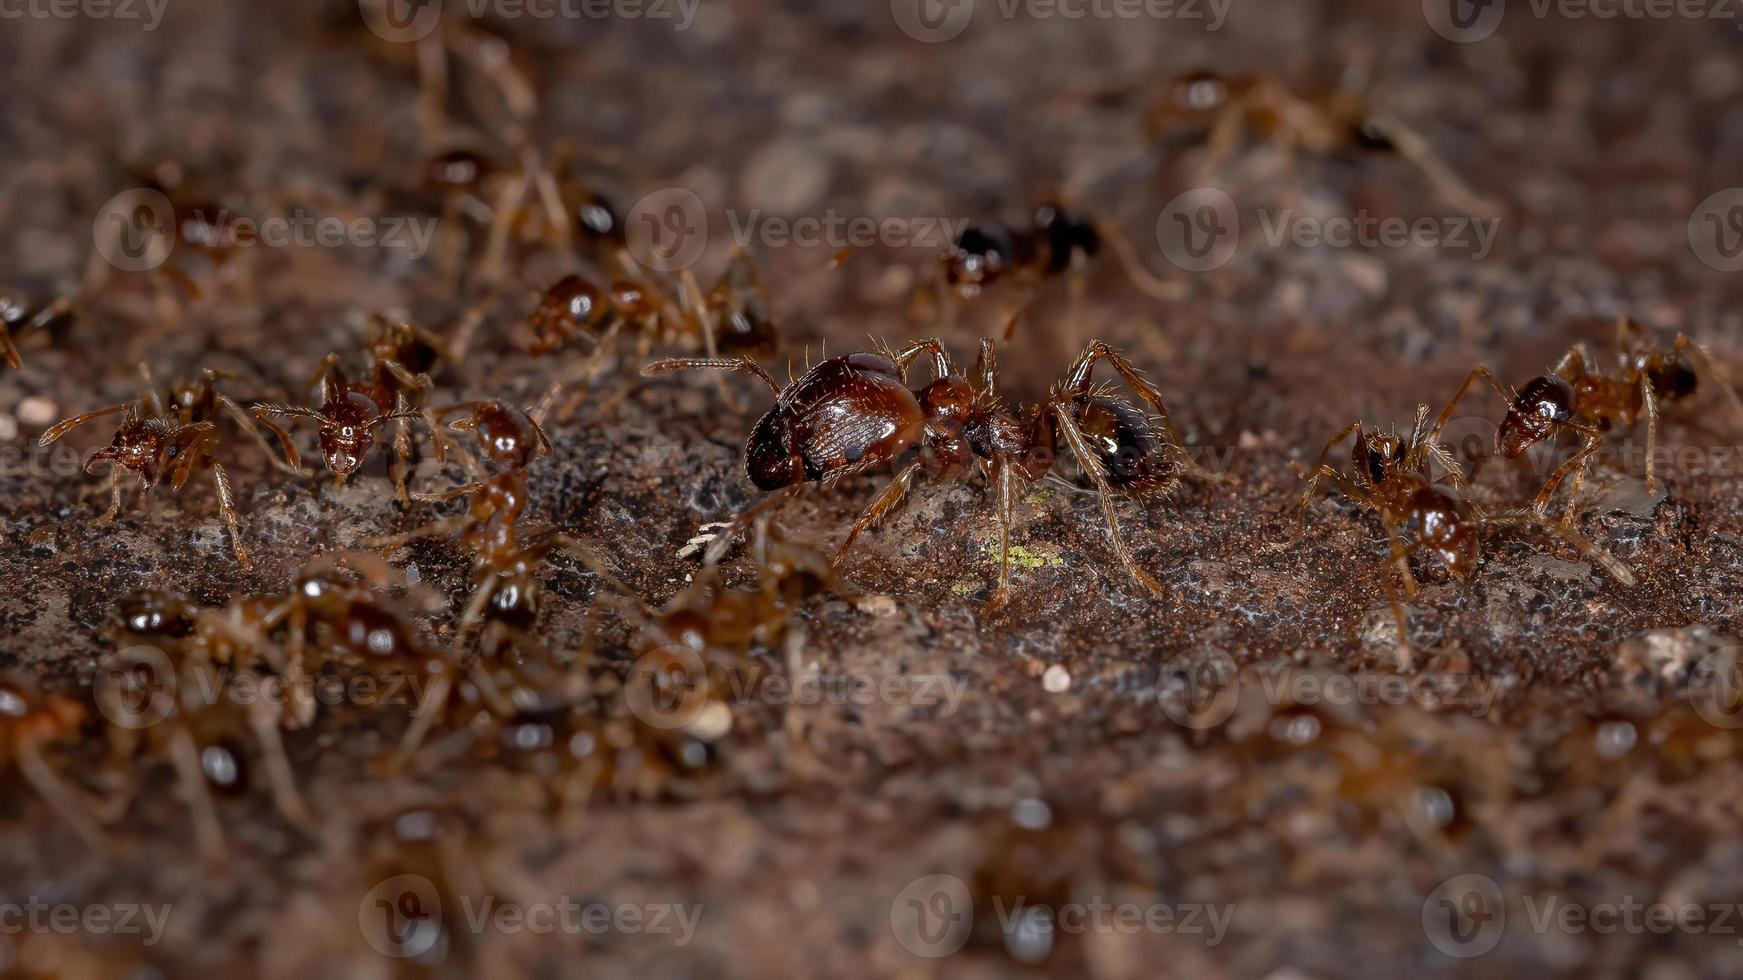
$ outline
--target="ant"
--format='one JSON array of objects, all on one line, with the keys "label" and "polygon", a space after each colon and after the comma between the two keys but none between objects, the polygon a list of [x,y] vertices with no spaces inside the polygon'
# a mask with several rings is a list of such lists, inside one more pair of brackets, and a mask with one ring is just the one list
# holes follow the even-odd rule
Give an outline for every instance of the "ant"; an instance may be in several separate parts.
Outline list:
[{"label": "ant", "polygon": [[[361,465],[375,445],[376,429],[388,424],[427,419],[422,412],[411,408],[412,398],[431,388],[428,371],[441,349],[428,334],[408,324],[393,324],[378,316],[371,318],[372,334],[369,343],[370,374],[368,380],[355,385],[348,380],[335,353],[325,356],[308,382],[316,388],[317,409],[269,402],[255,405],[251,411],[258,420],[274,415],[311,420],[318,424],[322,457],[338,484],[343,484]],[[401,506],[410,507],[406,480],[412,448],[409,430],[402,424],[396,426],[392,445],[393,459],[389,471]],[[282,439],[288,455],[295,464],[299,460],[291,440]]]},{"label": "ant", "polygon": [[[75,427],[121,411],[125,414],[109,445],[94,452],[84,465],[87,473],[100,461],[110,463],[111,504],[97,522],[111,522],[119,511],[125,474],[129,470],[141,478],[140,497],[146,496],[167,469],[173,490],[179,490],[194,472],[209,468],[213,473],[222,516],[229,528],[237,562],[246,569],[251,563],[242,544],[229,476],[213,454],[219,439],[218,418],[224,413],[257,441],[274,465],[281,465],[248,413],[216,389],[216,381],[228,375],[208,368],[198,386],[179,384],[170,387],[167,400],[152,385],[149,370],[140,366],[148,390],[136,400],[77,415],[55,424],[38,439],[39,447],[49,446]],[[286,449],[281,468],[298,473],[298,462],[293,451]],[[262,420],[281,440],[284,434],[278,427]]]},{"label": "ant", "polygon": [[[1308,511],[1323,483],[1329,482],[1347,497],[1378,515],[1391,547],[1391,560],[1403,581],[1406,598],[1415,598],[1418,586],[1408,564],[1411,554],[1424,550],[1439,559],[1456,579],[1467,581],[1479,562],[1482,533],[1491,527],[1530,524],[1556,533],[1625,586],[1634,584],[1634,575],[1622,562],[1603,552],[1570,528],[1550,521],[1533,511],[1490,514],[1465,496],[1466,478],[1438,438],[1442,422],[1427,426],[1429,406],[1420,404],[1407,437],[1365,428],[1360,422],[1351,423],[1329,440],[1310,471],[1304,474],[1307,484],[1300,499],[1297,540],[1304,536]],[[1398,629],[1400,663],[1407,670],[1412,662],[1404,611],[1388,578],[1382,578]],[[1325,463],[1332,449],[1353,436],[1348,475]],[[1445,484],[1432,477],[1431,462],[1446,470]],[[1408,546],[1403,542],[1405,529],[1415,538]]]},{"label": "ant", "polygon": [[[1164,283],[1145,269],[1130,241],[1119,230],[1050,201],[1035,206],[1027,227],[1015,227],[995,220],[968,225],[941,254],[942,285],[961,300],[971,300],[1008,275],[1021,283],[1024,292],[1032,294],[1043,281],[1080,268],[1097,255],[1105,241],[1112,249],[1131,283],[1145,294],[1163,301],[1179,300],[1184,293],[1179,284]],[[1017,318],[1013,316],[1006,321],[1005,340],[1013,334]],[[1072,279],[1074,292],[1081,289],[1081,278]]]},{"label": "ant", "polygon": [[15,767],[19,773],[71,828],[94,850],[103,848],[103,836],[88,812],[88,805],[57,775],[44,756],[44,750],[58,743],[70,741],[79,733],[86,717],[85,708],[77,701],[61,695],[45,692],[35,678],[21,672],[0,672],[0,772],[7,766]]},{"label": "ant", "polygon": [[456,533],[473,559],[474,591],[458,622],[462,642],[475,630],[482,630],[481,645],[486,657],[495,658],[507,644],[519,649],[527,645],[540,608],[543,589],[536,574],[538,565],[553,549],[568,549],[605,582],[625,594],[630,594],[582,543],[550,527],[527,531],[520,522],[530,495],[525,471],[533,461],[552,452],[548,437],[533,415],[497,401],[478,401],[436,410],[437,418],[462,409],[470,413],[449,427],[475,433],[480,451],[500,470],[496,475],[444,491],[412,494],[416,500],[439,503],[465,497],[469,502],[467,514],[433,522],[403,535],[369,540],[368,545],[391,552],[418,538]]},{"label": "ant", "polygon": [[[1019,481],[1034,482],[1050,473],[1062,439],[1098,493],[1115,553],[1132,578],[1157,595],[1166,594],[1160,583],[1139,565],[1119,532],[1115,496],[1147,502],[1167,497],[1182,476],[1212,477],[1193,461],[1174,427],[1160,395],[1121,354],[1100,340],[1091,342],[1045,401],[1020,415],[1000,406],[992,340],[983,341],[972,383],[961,377],[940,340],[916,341],[900,351],[858,352],[822,361],[784,389],[750,358],[679,358],[656,361],[642,370],[647,377],[698,368],[750,373],[766,384],[778,401],[755,425],[743,457],[751,482],[771,494],[730,523],[704,555],[710,564],[722,557],[733,536],[759,514],[813,483],[830,489],[849,477],[887,466],[911,450],[921,450],[856,521],[832,560],[838,563],[860,534],[898,505],[919,475],[960,477],[971,464],[981,468],[996,495],[994,515],[1000,538],[999,578],[989,609],[999,608],[1009,596],[1009,533]],[[1156,420],[1092,379],[1094,366],[1108,360],[1127,386],[1157,413]],[[922,390],[910,390],[905,379],[909,365],[923,354],[931,357],[937,379]]]},{"label": "ant", "polygon": [[1661,402],[1681,402],[1695,394],[1699,379],[1697,367],[1711,378],[1736,414],[1743,419],[1743,402],[1705,347],[1679,333],[1668,350],[1652,342],[1636,321],[1624,316],[1616,324],[1616,359],[1609,370],[1592,358],[1583,342],[1573,344],[1548,374],[1533,378],[1516,392],[1500,383],[1485,365],[1473,368],[1442,416],[1443,423],[1472,384],[1480,378],[1487,381],[1508,407],[1496,432],[1495,450],[1506,459],[1518,459],[1532,446],[1564,430],[1582,437],[1581,446],[1550,475],[1531,505],[1538,514],[1547,513],[1550,499],[1567,476],[1574,477],[1561,524],[1570,525],[1589,459],[1600,447],[1605,434],[1617,427],[1632,426],[1644,418],[1646,429],[1645,476],[1647,493],[1657,494],[1658,484],[1654,459]]},{"label": "ant", "polygon": [[1375,109],[1348,84],[1324,95],[1306,97],[1269,75],[1227,75],[1197,70],[1171,79],[1161,99],[1144,114],[1145,129],[1154,140],[1185,131],[1200,134],[1207,149],[1206,170],[1213,170],[1249,137],[1273,141],[1290,151],[1299,150],[1322,156],[1358,153],[1398,154],[1418,168],[1450,204],[1471,212],[1488,213],[1496,206],[1471,190],[1433,150],[1425,138],[1398,120]]},{"label": "ant", "polygon": [[14,370],[22,370],[23,362],[15,342],[27,332],[48,329],[77,315],[72,300],[61,297],[44,306],[35,309],[16,291],[0,287],[0,358]]}]

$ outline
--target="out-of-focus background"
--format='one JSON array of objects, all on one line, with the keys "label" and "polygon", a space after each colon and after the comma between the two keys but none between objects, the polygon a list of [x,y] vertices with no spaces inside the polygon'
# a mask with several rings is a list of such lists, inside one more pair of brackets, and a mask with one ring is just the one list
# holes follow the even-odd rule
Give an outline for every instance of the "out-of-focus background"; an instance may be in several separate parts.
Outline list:
[{"label": "out-of-focus background", "polygon": [[[346,486],[274,472],[248,447],[230,465],[252,569],[237,568],[204,479],[134,499],[103,527],[106,481],[79,468],[110,430],[99,422],[44,450],[35,439],[57,419],[138,395],[142,362],[160,382],[222,368],[239,400],[296,400],[324,354],[358,365],[368,312],[472,337],[467,357],[436,369],[437,403],[488,396],[531,405],[556,377],[591,383],[531,473],[531,523],[562,526],[656,608],[684,590],[700,561],[685,542],[757,500],[739,453],[768,393],[753,381],[641,380],[632,339],[600,358],[527,353],[533,295],[567,270],[610,278],[611,261],[527,245],[516,226],[490,269],[488,194],[458,204],[428,190],[430,157],[466,148],[508,173],[532,154],[613,201],[637,262],[656,246],[710,285],[738,246],[753,255],[785,345],[763,360],[779,378],[827,355],[939,334],[963,364],[1022,307],[999,364],[1013,405],[1040,400],[1092,337],[1114,343],[1157,383],[1200,461],[1235,478],[1118,512],[1138,558],[1171,592],[1152,598],[1113,559],[1097,500],[1068,479],[1028,487],[1016,512],[1012,603],[984,611],[997,568],[989,498],[981,481],[924,484],[842,564],[845,587],[797,606],[788,640],[756,654],[790,685],[738,703],[699,790],[552,802],[549,778],[476,751],[406,774],[380,771],[407,714],[346,704],[283,738],[315,826],[289,826],[260,787],[218,801],[229,857],[220,874],[202,866],[169,763],[116,765],[95,722],[50,758],[82,795],[110,800],[115,855],[92,854],[15,772],[0,805],[0,968],[27,975],[150,976],[244,968],[262,976],[1648,976],[1670,980],[1743,974],[1736,639],[1743,579],[1737,419],[1708,375],[1663,421],[1663,493],[1644,491],[1642,430],[1616,432],[1588,477],[1575,527],[1638,577],[1624,587],[1545,531],[1494,528],[1467,582],[1420,558],[1408,622],[1415,671],[1399,674],[1381,523],[1345,499],[1314,504],[1296,541],[1297,474],[1347,422],[1404,430],[1421,402],[1438,412],[1477,363],[1518,385],[1580,341],[1610,367],[1617,317],[1636,317],[1661,344],[1684,332],[1743,374],[1743,22],[1728,4],[1032,0],[468,2],[435,5],[20,0],[0,6],[0,280],[34,303],[75,296],[76,322],[19,336],[25,369],[1,373],[0,660],[78,698],[115,648],[116,601],[138,588],[175,589],[206,605],[285,592],[305,561],[455,512],[426,505],[400,515],[379,458]],[[1059,201],[1103,223],[1105,247],[1079,270],[948,306],[926,302],[943,247],[966,222],[1023,225],[1041,201]],[[634,618],[574,559],[553,558],[535,641],[578,672],[622,673],[644,647]],[[161,265],[117,244],[147,189],[304,234],[214,258],[183,241]],[[1289,94],[1225,126],[1149,127],[1185,72]],[[829,552],[886,478],[863,476],[781,508],[786,536]],[[442,639],[472,592],[466,552],[433,542],[395,555],[394,566],[445,600],[425,625]],[[1494,511],[1523,505],[1552,466],[1541,457],[1481,466],[1472,496]],[[1503,406],[1478,387],[1443,434],[1463,461],[1484,455]],[[1367,146],[1337,112],[1406,126],[1427,165]],[[424,455],[414,485],[448,487],[456,474]],[[419,82],[441,68],[449,87],[433,115]],[[518,123],[503,94],[524,78],[531,109]],[[1116,235],[1160,286],[1124,273]],[[743,588],[755,572],[740,551],[725,574]],[[676,296],[679,276],[642,270]]]}]

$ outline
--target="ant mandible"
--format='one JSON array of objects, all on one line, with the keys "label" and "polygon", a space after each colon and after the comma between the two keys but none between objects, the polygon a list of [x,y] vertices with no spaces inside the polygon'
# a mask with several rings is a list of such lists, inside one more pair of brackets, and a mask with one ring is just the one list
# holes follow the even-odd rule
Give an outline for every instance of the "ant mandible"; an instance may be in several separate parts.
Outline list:
[{"label": "ant mandible", "polygon": [[[1182,475],[1213,478],[1193,461],[1175,429],[1160,395],[1125,358],[1100,340],[1091,342],[1042,405],[1031,406],[1023,419],[1000,406],[992,341],[984,340],[971,383],[960,375],[940,340],[915,341],[900,352],[858,352],[822,361],[784,389],[750,358],[679,358],[656,361],[642,370],[649,377],[698,367],[748,373],[765,383],[778,401],[755,425],[743,458],[752,483],[771,494],[730,523],[704,554],[710,564],[722,557],[734,536],[764,511],[813,483],[829,489],[848,477],[890,465],[910,450],[925,450],[906,466],[854,524],[832,560],[839,562],[857,537],[901,502],[919,474],[960,476],[972,464],[983,468],[996,495],[994,514],[1000,537],[999,579],[988,608],[999,608],[1009,596],[1009,533],[1019,481],[1033,482],[1050,473],[1062,439],[1098,492],[1114,550],[1129,574],[1152,593],[1165,595],[1162,585],[1136,561],[1119,530],[1115,506],[1116,495],[1149,502],[1169,495]],[[1130,389],[1157,413],[1156,421],[1106,387],[1092,384],[1093,368],[1106,359]],[[905,381],[908,366],[921,355],[931,356],[937,379],[920,391],[911,390]]]},{"label": "ant mandible", "polygon": [[[38,445],[45,448],[79,425],[119,412],[126,413],[109,446],[96,450],[84,465],[87,473],[99,462],[110,462],[111,504],[97,522],[111,522],[119,512],[125,472],[131,471],[141,478],[140,497],[146,496],[167,469],[172,489],[179,490],[196,470],[211,469],[219,498],[220,511],[230,531],[234,553],[239,564],[247,568],[251,564],[242,544],[229,476],[213,454],[219,439],[218,421],[220,413],[227,414],[259,443],[271,462],[293,472],[299,471],[293,450],[286,449],[282,462],[271,452],[253,419],[232,400],[216,390],[215,383],[224,374],[207,369],[198,387],[182,384],[171,386],[168,404],[152,384],[148,370],[141,366],[148,390],[136,400],[71,417],[54,425],[39,438]],[[282,430],[262,420],[276,435],[283,436]]]},{"label": "ant mandible", "polygon": [[[1308,511],[1323,483],[1329,482],[1347,497],[1376,514],[1382,523],[1407,598],[1415,598],[1418,586],[1409,566],[1410,555],[1424,550],[1438,558],[1456,579],[1467,580],[1479,562],[1482,533],[1490,527],[1525,524],[1540,526],[1558,535],[1624,585],[1633,585],[1635,577],[1625,565],[1564,525],[1554,523],[1531,511],[1490,514],[1465,496],[1466,477],[1438,438],[1445,417],[1428,427],[1428,406],[1420,405],[1408,437],[1367,429],[1359,422],[1351,423],[1331,438],[1306,476],[1307,484],[1300,499],[1297,540],[1304,536]],[[1400,665],[1407,669],[1412,664],[1405,614],[1388,578],[1382,578],[1398,630]],[[1353,435],[1348,475],[1325,463],[1332,448]],[[1446,469],[1445,484],[1433,477],[1431,463]],[[1415,540],[1406,546],[1403,535],[1407,529]]]},{"label": "ant mandible", "polygon": [[1497,431],[1495,449],[1503,457],[1516,460],[1534,445],[1564,430],[1581,436],[1582,446],[1553,472],[1538,493],[1531,508],[1539,514],[1547,513],[1551,497],[1570,474],[1573,478],[1561,523],[1570,525],[1589,458],[1600,448],[1606,432],[1644,420],[1646,425],[1645,477],[1648,494],[1657,494],[1658,484],[1654,459],[1661,402],[1680,402],[1694,395],[1698,382],[1697,367],[1711,378],[1739,418],[1743,420],[1743,403],[1706,348],[1680,333],[1669,350],[1650,341],[1636,322],[1625,316],[1617,321],[1617,359],[1609,371],[1590,356],[1583,342],[1573,344],[1548,374],[1531,379],[1516,392],[1501,383],[1485,365],[1474,367],[1441,416],[1442,425],[1476,379],[1485,379],[1508,407]]}]

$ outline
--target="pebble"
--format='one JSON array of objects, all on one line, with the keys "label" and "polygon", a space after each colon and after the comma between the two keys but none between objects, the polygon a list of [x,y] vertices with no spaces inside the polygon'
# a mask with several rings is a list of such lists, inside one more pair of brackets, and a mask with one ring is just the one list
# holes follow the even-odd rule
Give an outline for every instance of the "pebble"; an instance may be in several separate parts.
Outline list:
[{"label": "pebble", "polygon": [[20,401],[17,410],[18,420],[27,426],[49,426],[58,421],[56,404],[52,401],[40,396],[31,396]]},{"label": "pebble", "polygon": [[1043,676],[1042,683],[1045,690],[1049,693],[1058,694],[1069,690],[1072,681],[1071,674],[1064,668],[1056,664],[1048,667]]}]

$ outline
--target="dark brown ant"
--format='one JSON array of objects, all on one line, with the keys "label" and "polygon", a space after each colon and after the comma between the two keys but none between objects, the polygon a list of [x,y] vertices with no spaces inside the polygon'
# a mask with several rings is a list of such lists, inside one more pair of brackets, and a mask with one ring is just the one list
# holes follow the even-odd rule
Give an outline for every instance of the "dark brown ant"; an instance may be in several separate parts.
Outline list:
[{"label": "dark brown ant", "polygon": [[[119,511],[125,474],[129,470],[141,478],[140,496],[145,496],[167,470],[172,489],[179,490],[194,472],[211,469],[219,497],[220,511],[230,531],[237,562],[247,568],[250,562],[241,541],[229,476],[213,454],[218,444],[220,415],[227,415],[259,443],[269,460],[295,473],[298,467],[294,452],[287,449],[281,463],[260,434],[253,418],[214,386],[222,373],[207,369],[198,386],[179,384],[171,388],[167,400],[151,385],[149,373],[141,366],[149,390],[138,399],[68,418],[48,429],[37,442],[44,448],[75,428],[92,420],[120,412],[125,414],[109,445],[94,452],[84,465],[87,473],[99,462],[110,463],[111,504],[98,523],[111,522]],[[266,423],[275,434],[284,435],[276,426]]]},{"label": "dark brown ant", "polygon": [[[324,358],[309,381],[316,389],[317,409],[269,402],[255,405],[251,411],[257,419],[278,416],[315,421],[319,428],[319,441],[324,462],[341,485],[359,468],[375,445],[376,430],[386,424],[427,419],[421,411],[411,408],[411,396],[426,390],[431,385],[427,374],[416,373],[387,352],[401,350],[402,342],[421,352],[425,344],[412,327],[399,327],[376,321],[386,328],[371,345],[371,374],[368,381],[355,385],[348,380],[335,353]],[[411,505],[405,482],[412,448],[409,431],[402,425],[396,428],[392,445],[393,459],[389,472],[402,507]],[[293,463],[298,462],[293,443],[286,437],[283,442]],[[400,335],[399,330],[413,331]]]},{"label": "dark brown ant", "polygon": [[[1323,483],[1329,482],[1347,497],[1378,515],[1391,547],[1390,563],[1397,569],[1407,598],[1415,598],[1418,586],[1409,566],[1410,555],[1423,550],[1439,559],[1456,579],[1467,580],[1479,564],[1482,534],[1492,526],[1535,525],[1557,534],[1625,586],[1634,584],[1634,575],[1621,561],[1602,551],[1570,528],[1550,521],[1533,511],[1490,514],[1464,494],[1466,479],[1449,452],[1437,440],[1444,418],[1431,427],[1427,423],[1429,407],[1421,404],[1408,437],[1367,429],[1359,422],[1348,425],[1328,441],[1311,470],[1304,474],[1307,484],[1300,501],[1297,540],[1305,533],[1307,514]],[[1388,578],[1381,576],[1397,625],[1401,665],[1408,668],[1412,662],[1404,610]],[[1325,463],[1333,447],[1353,436],[1348,475]],[[1444,483],[1433,476],[1431,463],[1446,470]],[[1405,544],[1405,531],[1413,540]]]},{"label": "dark brown ant", "polygon": [[43,753],[55,744],[70,741],[80,733],[88,712],[79,701],[44,691],[35,678],[21,672],[0,672],[0,774],[13,767],[54,810],[94,851],[104,847],[102,834],[89,812],[89,805],[57,775]]},{"label": "dark brown ant", "polygon": [[1609,369],[1592,358],[1583,342],[1574,344],[1547,374],[1531,379],[1516,392],[1503,385],[1485,366],[1474,367],[1443,414],[1443,423],[1475,380],[1485,379],[1508,407],[1497,430],[1495,450],[1506,459],[1517,459],[1534,445],[1563,431],[1579,435],[1581,446],[1553,472],[1534,498],[1533,511],[1546,514],[1551,498],[1566,477],[1573,477],[1561,524],[1571,524],[1587,464],[1609,431],[1646,421],[1645,476],[1647,493],[1657,494],[1658,484],[1654,459],[1661,402],[1682,402],[1694,395],[1699,379],[1697,369],[1710,377],[1739,419],[1743,421],[1743,403],[1706,348],[1680,333],[1669,350],[1651,341],[1634,320],[1623,316],[1617,323],[1617,355]]},{"label": "dark brown ant", "polygon": [[16,342],[28,333],[48,329],[75,316],[76,310],[71,300],[62,297],[34,310],[18,291],[0,287],[0,358],[14,370],[22,370],[23,364]]},{"label": "dark brown ant", "polygon": [[[1043,403],[1019,415],[1000,406],[992,342],[984,340],[972,382],[962,379],[940,341],[923,339],[898,352],[861,352],[824,360],[784,389],[750,358],[682,358],[657,361],[644,368],[644,376],[701,368],[750,373],[766,384],[778,401],[756,424],[745,450],[745,469],[756,487],[773,493],[732,522],[705,555],[710,564],[723,555],[735,534],[761,513],[813,483],[831,488],[846,478],[888,466],[912,449],[921,457],[905,466],[855,523],[834,557],[838,562],[859,535],[898,505],[918,475],[961,476],[971,465],[983,468],[996,496],[994,515],[1000,538],[1000,577],[989,607],[1002,605],[1009,596],[1009,531],[1019,481],[1033,482],[1051,472],[1062,438],[1099,495],[1115,552],[1130,575],[1154,594],[1165,594],[1162,585],[1138,564],[1119,532],[1115,504],[1116,495],[1149,502],[1165,497],[1183,476],[1210,476],[1190,458],[1158,393],[1123,356],[1101,341],[1092,341]],[[1158,414],[1156,420],[1091,379],[1096,363],[1109,361],[1126,385]],[[937,379],[921,391],[910,390],[905,379],[910,362],[923,355],[932,357]]]},{"label": "dark brown ant", "polygon": [[[971,300],[1006,277],[1019,281],[1025,293],[1033,293],[1041,282],[1077,269],[1098,254],[1104,242],[1111,247],[1132,284],[1145,294],[1164,301],[1178,300],[1185,294],[1180,284],[1161,281],[1144,268],[1129,240],[1118,230],[1054,202],[1044,202],[1033,209],[1028,227],[1015,227],[999,222],[982,222],[967,226],[940,256],[944,286],[960,299]],[[1016,323],[1016,317],[1007,319],[1007,340]],[[1073,279],[1075,289],[1082,280]]]},{"label": "dark brown ant", "polygon": [[1346,85],[1319,96],[1305,96],[1269,75],[1226,75],[1199,70],[1172,78],[1158,102],[1144,114],[1145,129],[1154,140],[1185,132],[1201,134],[1206,148],[1205,169],[1212,172],[1248,139],[1258,139],[1321,156],[1369,153],[1401,156],[1422,171],[1449,204],[1475,214],[1496,211],[1496,205],[1473,192],[1433,150],[1425,138],[1394,117],[1375,110],[1357,90]]}]

